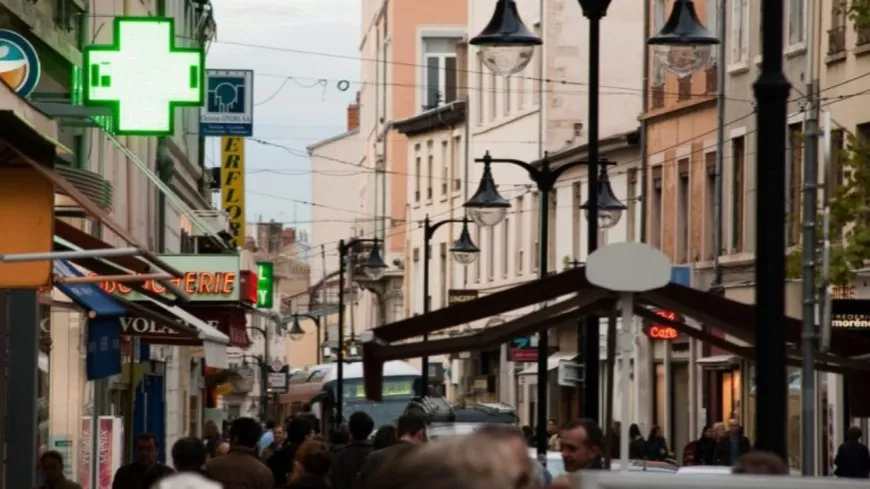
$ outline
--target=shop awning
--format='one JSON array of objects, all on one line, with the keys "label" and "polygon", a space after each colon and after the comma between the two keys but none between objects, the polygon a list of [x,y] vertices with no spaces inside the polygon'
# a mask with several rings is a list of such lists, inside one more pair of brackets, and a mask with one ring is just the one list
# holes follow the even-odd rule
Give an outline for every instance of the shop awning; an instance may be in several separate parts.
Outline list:
[{"label": "shop awning", "polygon": [[184,310],[204,321],[213,327],[217,328],[220,332],[229,337],[230,346],[243,349],[247,349],[251,343],[248,333],[246,310],[235,305],[220,305],[210,306],[189,304],[183,306]]},{"label": "shop awning", "polygon": [[175,317],[196,331],[204,349],[206,365],[210,367],[223,368],[229,367],[226,348],[231,343],[229,337],[199,318],[177,306],[170,306],[156,300],[148,299],[152,304]]}]

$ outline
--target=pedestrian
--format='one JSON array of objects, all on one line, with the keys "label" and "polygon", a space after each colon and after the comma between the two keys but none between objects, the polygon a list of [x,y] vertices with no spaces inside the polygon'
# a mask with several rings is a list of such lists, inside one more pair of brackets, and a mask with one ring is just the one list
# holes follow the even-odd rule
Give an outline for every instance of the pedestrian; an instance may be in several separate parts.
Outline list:
[{"label": "pedestrian", "polygon": [[613,421],[613,423],[608,436],[609,437],[610,457],[612,459],[620,459],[621,429],[621,425],[620,421]]},{"label": "pedestrian", "polygon": [[152,475],[146,482],[146,487],[158,489],[182,489],[190,487],[202,487],[207,488],[212,487],[220,489],[221,485],[209,477],[203,469],[209,458],[207,448],[201,441],[194,437],[187,437],[176,441],[171,450],[173,465],[178,472],[174,474],[159,476],[155,479]]},{"label": "pedestrian", "polygon": [[700,438],[696,442],[693,455],[693,465],[715,465],[715,455],[717,442],[715,438],[715,434],[713,428],[708,425],[703,428]]},{"label": "pedestrian", "polygon": [[427,441],[427,424],[423,418],[415,414],[405,414],[399,418],[397,425],[397,441],[394,445],[372,452],[368,457],[364,466],[360,472],[361,483],[365,487],[368,479],[375,476],[382,467],[391,467],[416,447]]},{"label": "pedestrian", "polygon": [[217,449],[223,439],[216,423],[212,420],[208,420],[204,426],[204,430],[205,434],[203,438],[208,454],[212,459],[217,455]]},{"label": "pedestrian", "polygon": [[223,439],[217,447],[216,452],[216,456],[221,456],[225,455],[230,452],[230,447],[231,449],[230,443]]},{"label": "pedestrian", "polygon": [[494,444],[489,436],[476,434],[466,436],[448,437],[432,443],[424,444],[408,452],[396,463],[390,465],[389,469],[375,473],[366,489],[499,489],[503,488],[516,489],[529,489],[537,487],[532,483],[531,467],[529,463],[521,464],[515,463],[505,464],[505,460],[513,460],[512,450],[506,444]]},{"label": "pedestrian", "polygon": [[266,462],[266,464],[272,473],[275,486],[279,487],[287,484],[287,476],[288,472],[292,466],[296,452],[303,443],[312,437],[313,431],[311,423],[304,417],[296,417],[290,421],[287,427],[287,439],[283,447],[279,448]]},{"label": "pedestrian", "polygon": [[330,432],[328,443],[332,446],[333,450],[337,450],[350,442],[351,438],[348,425],[345,423],[341,423],[338,427]]},{"label": "pedestrian", "polygon": [[603,450],[603,432],[596,422],[589,418],[581,418],[567,424],[562,430],[560,435],[562,448],[561,453],[566,471],[572,473],[581,470],[598,470],[602,469],[601,455]]},{"label": "pedestrian", "polygon": [[549,486],[553,478],[549,471],[536,460],[530,458],[528,452],[528,448],[525,437],[521,429],[508,425],[489,425],[478,430],[475,434],[478,435],[488,437],[495,443],[501,444],[507,447],[513,455],[512,463],[521,466],[532,465],[527,471],[531,477],[531,484],[535,486],[544,487]]},{"label": "pedestrian", "polygon": [[716,453],[714,457],[719,465],[731,466],[735,464],[739,458],[751,450],[751,445],[747,437],[743,436],[743,430],[735,418],[729,421],[729,426],[727,435],[721,437],[717,443]]},{"label": "pedestrian", "polygon": [[64,474],[64,461],[62,456],[59,452],[51,450],[43,452],[40,456],[39,463],[39,467],[43,480],[42,484],[37,487],[40,489],[82,489],[80,485],[67,479]]},{"label": "pedestrian", "polygon": [[661,427],[655,424],[650,431],[646,441],[645,455],[645,459],[651,461],[663,461],[669,456],[669,451],[666,438],[663,436]]},{"label": "pedestrian", "polygon": [[232,424],[230,430],[231,451],[226,455],[210,460],[206,465],[206,471],[214,480],[223,484],[224,489],[273,489],[275,485],[271,470],[258,458],[258,442],[261,438],[261,427],[253,418],[237,418]]},{"label": "pedestrian", "polygon": [[534,446],[534,433],[531,427],[527,425],[523,425],[521,429],[526,439],[527,444],[530,448]]},{"label": "pedestrian", "polygon": [[286,434],[285,427],[280,425],[276,425],[273,429],[273,433],[274,439],[273,443],[267,447],[262,457],[261,456],[262,460],[266,461],[279,449],[285,445],[286,441]]},{"label": "pedestrian", "polygon": [[546,430],[548,439],[548,450],[553,451],[560,451],[561,449],[560,433],[555,420],[550,418],[547,422]]},{"label": "pedestrian", "polygon": [[834,463],[836,466],[834,473],[837,477],[846,478],[858,478],[865,479],[870,477],[870,453],[865,445],[860,442],[863,435],[861,428],[854,426],[848,429],[846,433],[846,440],[838,449]]},{"label": "pedestrian", "polygon": [[313,440],[304,441],[295,454],[290,481],[283,489],[331,489],[327,480],[331,469],[332,455],[330,448],[325,442]]},{"label": "pedestrian", "polygon": [[271,419],[265,422],[265,428],[258,443],[259,456],[263,458],[266,451],[274,442],[274,430],[278,423]]},{"label": "pedestrian", "polygon": [[136,460],[130,463],[121,466],[115,473],[111,489],[150,489],[143,485],[146,475],[156,477],[174,472],[171,468],[157,461],[157,451],[156,438],[151,433],[142,433],[136,439],[135,446]]},{"label": "pedestrian", "polygon": [[373,450],[380,450],[393,445],[397,442],[396,427],[392,425],[383,425],[378,428],[372,443],[373,447]]},{"label": "pedestrian", "polygon": [[736,462],[732,470],[732,474],[753,475],[789,475],[789,468],[781,458],[776,453],[761,451],[757,451],[743,454]]},{"label": "pedestrian", "polygon": [[629,427],[629,458],[633,460],[643,460],[645,455],[645,440],[643,437],[639,427],[635,422]]},{"label": "pedestrian", "polygon": [[349,419],[348,426],[350,437],[350,442],[336,449],[333,459],[331,481],[333,489],[359,489],[359,473],[362,469],[368,456],[374,450],[369,438],[374,429],[374,421],[369,415],[363,412],[354,412]]}]

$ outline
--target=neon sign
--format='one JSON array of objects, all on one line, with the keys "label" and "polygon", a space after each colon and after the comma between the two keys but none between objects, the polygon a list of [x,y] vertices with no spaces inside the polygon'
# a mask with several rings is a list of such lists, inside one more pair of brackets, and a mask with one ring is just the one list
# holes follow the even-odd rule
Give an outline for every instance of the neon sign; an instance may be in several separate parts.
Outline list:
[{"label": "neon sign", "polygon": [[[679,337],[680,333],[677,329],[670,326],[657,324],[651,324],[645,333],[652,339],[659,340],[673,340]],[[678,321],[679,317],[677,313],[672,311],[668,311],[656,310],[655,314],[669,321]]]},{"label": "neon sign", "polygon": [[[182,279],[176,278],[171,281],[189,295],[228,296],[234,294],[237,277],[237,272],[187,272]],[[111,294],[128,295],[135,291],[125,284],[117,282],[100,282],[100,288],[106,292]],[[143,289],[164,295],[168,289],[155,280],[144,281]]]}]

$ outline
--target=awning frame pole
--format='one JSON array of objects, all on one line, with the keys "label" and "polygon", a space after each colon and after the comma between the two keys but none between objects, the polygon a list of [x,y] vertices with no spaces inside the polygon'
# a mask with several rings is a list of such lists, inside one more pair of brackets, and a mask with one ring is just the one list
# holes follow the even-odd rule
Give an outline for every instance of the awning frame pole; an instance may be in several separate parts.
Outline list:
[{"label": "awning frame pole", "polygon": [[90,250],[61,251],[57,252],[28,253],[0,255],[0,263],[17,263],[39,261],[62,259],[71,260],[93,258],[120,257],[141,256],[142,252],[139,248],[133,247],[125,248],[114,248]]},{"label": "awning frame pole", "polygon": [[67,284],[71,285],[80,284],[90,284],[106,282],[129,283],[144,282],[152,280],[168,280],[176,278],[170,274],[162,273],[152,273],[154,274],[131,275],[108,275],[84,277],[54,277],[54,284]]}]

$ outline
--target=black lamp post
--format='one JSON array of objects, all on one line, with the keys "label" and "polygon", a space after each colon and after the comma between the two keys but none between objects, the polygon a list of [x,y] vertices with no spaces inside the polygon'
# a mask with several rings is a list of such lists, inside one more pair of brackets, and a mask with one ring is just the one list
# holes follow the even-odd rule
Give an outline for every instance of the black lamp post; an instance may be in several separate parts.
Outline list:
[{"label": "black lamp post", "polygon": [[[491,163],[508,163],[524,168],[540,192],[539,278],[545,278],[548,274],[549,226],[549,199],[558,178],[567,170],[587,163],[582,161],[571,162],[555,168],[550,167],[549,157],[545,155],[539,168],[521,160],[511,159],[493,159],[487,150],[483,158],[474,161],[484,163],[483,175],[477,191],[464,205],[478,225],[489,227],[497,225],[503,219],[510,204],[498,193],[491,172]],[[547,449],[547,436],[546,431],[548,398],[546,389],[548,373],[548,331],[540,331],[538,343],[537,376],[538,387],[536,424],[537,424],[536,444],[539,456],[544,457]],[[614,198],[606,174],[598,188],[598,192],[591,192],[589,202],[585,203],[586,208],[597,208],[607,216],[607,223],[615,224],[626,206]],[[592,224],[591,232],[597,234],[599,219],[596,213],[587,213]],[[612,199],[607,201],[609,207],[604,209],[598,205],[606,199],[598,199],[599,192]],[[601,160],[602,172],[610,162]]]},{"label": "black lamp post", "polygon": [[[478,258],[480,250],[472,241],[467,227],[469,219],[447,219],[432,224],[427,214],[424,220],[423,273],[423,293],[424,297],[423,308],[424,314],[430,312],[429,287],[429,268],[431,256],[430,243],[436,230],[447,223],[462,223],[463,227],[459,237],[454,243],[450,251],[456,262],[466,266],[474,262]],[[423,396],[428,395],[429,383],[429,357],[425,355],[421,359],[421,368],[424,388]],[[424,335],[423,342],[428,341],[428,335]]]},{"label": "black lamp post", "polygon": [[316,355],[315,359],[317,364],[321,364],[321,347],[320,342],[321,334],[321,326],[320,317],[309,313],[299,312],[293,314],[294,321],[292,327],[287,333],[289,337],[292,341],[298,341],[302,339],[305,334],[299,322],[299,317],[311,319],[315,323],[316,331],[316,339],[315,343],[316,351]]},{"label": "black lamp post", "polygon": [[336,415],[334,422],[337,427],[342,421],[343,395],[343,371],[344,355],[342,345],[344,345],[344,297],[346,262],[348,255],[358,243],[372,243],[373,245],[368,258],[362,266],[364,272],[370,280],[376,281],[383,277],[387,267],[382,257],[380,250],[379,239],[375,238],[370,239],[354,238],[346,242],[342,239],[338,244],[340,261],[339,272],[338,319],[338,342],[336,378]]}]

